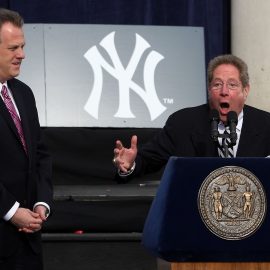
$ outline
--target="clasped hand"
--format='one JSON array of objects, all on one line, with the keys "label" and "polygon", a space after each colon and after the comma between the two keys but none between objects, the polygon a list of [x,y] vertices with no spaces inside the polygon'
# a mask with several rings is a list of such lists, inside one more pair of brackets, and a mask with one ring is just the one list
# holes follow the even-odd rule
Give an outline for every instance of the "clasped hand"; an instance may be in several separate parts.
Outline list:
[{"label": "clasped hand", "polygon": [[17,227],[19,231],[26,233],[33,233],[39,231],[42,227],[43,222],[46,221],[46,215],[45,217],[46,209],[44,206],[40,205],[36,207],[35,207],[34,211],[32,211],[26,208],[18,208],[16,212],[11,219],[11,223]]}]

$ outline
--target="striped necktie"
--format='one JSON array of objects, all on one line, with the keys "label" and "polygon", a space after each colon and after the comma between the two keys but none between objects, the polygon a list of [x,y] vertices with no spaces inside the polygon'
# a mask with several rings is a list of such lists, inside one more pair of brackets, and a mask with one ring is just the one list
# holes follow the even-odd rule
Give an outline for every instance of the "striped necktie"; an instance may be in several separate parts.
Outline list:
[{"label": "striped necktie", "polygon": [[226,135],[229,135],[229,132],[225,129],[223,134],[226,136],[222,137],[219,141],[218,139],[218,153],[220,157],[225,158],[226,156],[226,152],[225,148],[227,145],[228,152],[227,156],[228,158],[232,158],[234,157],[233,148],[231,145],[231,142],[229,137],[227,136]]},{"label": "striped necktie", "polygon": [[21,121],[17,113],[14,105],[8,93],[7,89],[5,85],[3,85],[2,88],[1,92],[3,99],[4,102],[10,114],[17,129],[19,136],[21,142],[25,152],[27,155],[27,150],[24,135],[21,123]]}]

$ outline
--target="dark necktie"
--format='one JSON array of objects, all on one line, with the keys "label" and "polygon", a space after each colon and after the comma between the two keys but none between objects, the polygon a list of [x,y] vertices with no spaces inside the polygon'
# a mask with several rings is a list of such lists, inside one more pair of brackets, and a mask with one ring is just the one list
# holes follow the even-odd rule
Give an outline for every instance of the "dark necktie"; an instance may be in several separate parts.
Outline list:
[{"label": "dark necktie", "polygon": [[[228,156],[226,157],[230,158],[233,158],[234,156],[233,151],[233,147],[229,145],[231,144],[229,137],[225,137],[220,140],[218,140],[219,144],[218,145],[218,153],[220,157],[225,158],[226,156],[224,145],[225,144],[228,148]],[[226,128],[223,134],[225,134],[223,135],[229,134]]]},{"label": "dark necktie", "polygon": [[20,140],[25,151],[26,154],[27,152],[26,145],[23,131],[20,118],[19,117],[17,113],[14,105],[8,93],[7,89],[5,85],[3,85],[1,92],[3,99],[4,102],[13,120],[18,132],[20,139]]}]

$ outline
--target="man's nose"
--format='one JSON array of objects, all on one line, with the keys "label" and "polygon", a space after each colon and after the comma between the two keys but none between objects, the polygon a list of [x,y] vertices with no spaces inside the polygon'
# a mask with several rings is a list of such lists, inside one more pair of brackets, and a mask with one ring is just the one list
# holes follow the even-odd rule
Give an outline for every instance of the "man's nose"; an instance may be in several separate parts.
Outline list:
[{"label": "man's nose", "polygon": [[18,49],[17,54],[17,58],[24,59],[25,57],[25,53],[23,48],[19,48],[21,49]]},{"label": "man's nose", "polygon": [[220,90],[221,94],[226,95],[228,95],[229,91],[227,84],[224,83],[221,88]]}]

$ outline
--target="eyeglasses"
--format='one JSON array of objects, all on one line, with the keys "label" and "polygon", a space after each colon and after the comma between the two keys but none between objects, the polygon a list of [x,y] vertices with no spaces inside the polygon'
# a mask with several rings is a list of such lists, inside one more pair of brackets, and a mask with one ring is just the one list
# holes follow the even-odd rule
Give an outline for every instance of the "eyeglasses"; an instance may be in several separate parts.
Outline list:
[{"label": "eyeglasses", "polygon": [[216,81],[212,83],[211,84],[211,89],[215,90],[219,90],[223,88],[225,84],[227,88],[231,90],[235,90],[239,89],[240,86],[241,88],[241,83],[240,83],[236,81],[228,81],[225,83],[222,81]]}]

